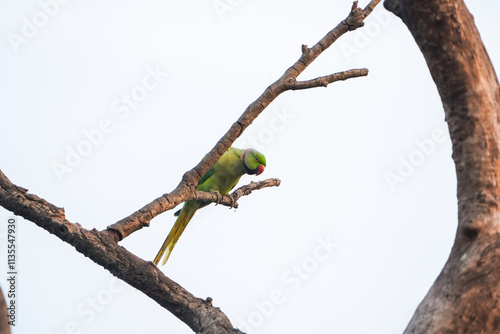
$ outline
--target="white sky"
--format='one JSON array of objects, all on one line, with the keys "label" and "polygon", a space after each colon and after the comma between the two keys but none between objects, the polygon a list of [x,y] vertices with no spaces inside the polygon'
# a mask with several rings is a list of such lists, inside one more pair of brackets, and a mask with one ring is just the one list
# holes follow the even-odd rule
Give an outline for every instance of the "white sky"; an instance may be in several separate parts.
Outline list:
[{"label": "white sky", "polygon": [[[200,298],[212,297],[234,324],[251,333],[401,333],[447,259],[456,229],[456,183],[450,143],[440,99],[419,50],[403,23],[379,5],[364,29],[344,36],[299,78],[310,78],[356,67],[369,67],[370,76],[307,91],[290,92],[280,95],[234,146],[253,146],[265,153],[269,166],[260,177],[244,177],[241,184],[270,177],[281,178],[281,187],[262,190],[240,200],[239,210],[211,206],[197,213],[179,242],[163,272]],[[300,44],[313,45],[349,13],[351,1],[214,1],[171,3],[164,1],[73,1],[54,7],[54,0],[41,0],[52,16],[44,15],[39,1],[0,1],[0,107],[2,115],[0,169],[15,183],[65,209],[68,220],[101,230],[174,188],[185,171],[193,167],[255,98],[300,56]],[[187,326],[140,292],[123,283],[55,237],[30,222],[18,220],[18,317],[13,333],[192,333]],[[153,220],[151,225],[123,241],[121,245],[144,259],[153,259],[175,219],[171,211]],[[493,63],[498,66],[500,58],[495,14],[500,8],[497,0],[468,1]],[[0,208],[0,268],[6,268],[6,223],[10,213]],[[58,176],[53,163],[65,164],[71,150],[88,150],[80,161],[70,158],[70,171]],[[15,49],[8,36],[28,36]],[[392,186],[387,182],[387,173],[400,174]],[[122,94],[136,96],[128,108]],[[232,9],[221,13],[214,8],[219,3]],[[34,30],[28,27],[34,16],[40,26]],[[84,132],[95,134],[90,147]],[[101,139],[92,129],[106,130]],[[156,82],[148,73],[158,72]],[[334,247],[320,248],[329,241]]]}]

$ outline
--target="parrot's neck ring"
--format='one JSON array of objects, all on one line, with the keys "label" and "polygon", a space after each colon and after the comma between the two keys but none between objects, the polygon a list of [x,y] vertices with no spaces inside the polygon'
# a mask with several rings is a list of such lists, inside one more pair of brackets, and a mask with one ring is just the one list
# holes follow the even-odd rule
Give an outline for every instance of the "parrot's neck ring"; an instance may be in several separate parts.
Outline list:
[{"label": "parrot's neck ring", "polygon": [[241,157],[241,159],[244,165],[246,166],[245,163],[245,158],[246,154],[248,151],[248,149],[246,149],[243,153]]},{"label": "parrot's neck ring", "polygon": [[248,174],[252,175],[256,175],[258,172],[258,170],[256,169],[251,169],[246,165],[245,160],[246,155],[249,149],[246,149],[243,153],[241,157],[243,164],[244,167],[247,173]]}]

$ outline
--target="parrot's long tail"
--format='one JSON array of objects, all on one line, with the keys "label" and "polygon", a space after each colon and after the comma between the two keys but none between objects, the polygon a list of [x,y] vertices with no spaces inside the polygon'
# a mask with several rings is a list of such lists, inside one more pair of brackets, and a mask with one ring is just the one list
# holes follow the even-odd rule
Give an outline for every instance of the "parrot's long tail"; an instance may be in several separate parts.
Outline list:
[{"label": "parrot's long tail", "polygon": [[185,228],[197,210],[200,204],[198,202],[188,201],[184,205],[175,223],[154,260],[154,263],[157,265],[164,254],[162,265],[165,265],[174,247]]}]

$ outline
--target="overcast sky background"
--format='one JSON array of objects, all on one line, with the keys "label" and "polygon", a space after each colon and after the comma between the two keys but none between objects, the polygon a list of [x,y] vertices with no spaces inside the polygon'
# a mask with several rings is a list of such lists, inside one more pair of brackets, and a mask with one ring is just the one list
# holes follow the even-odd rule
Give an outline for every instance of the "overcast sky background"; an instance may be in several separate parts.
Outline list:
[{"label": "overcast sky background", "polygon": [[[266,155],[268,166],[263,175],[242,177],[241,184],[275,176],[283,181],[281,187],[262,190],[240,200],[239,210],[210,206],[198,212],[181,238],[163,272],[199,298],[211,297],[234,324],[249,333],[401,333],[448,257],[457,225],[456,182],[450,141],[440,100],[423,58],[406,27],[380,5],[367,20],[366,28],[343,36],[298,78],[305,79],[353,68],[368,67],[370,76],[305,91],[287,92],[274,101],[234,145],[238,147],[255,147]],[[54,6],[55,1],[0,1],[0,106],[2,118],[0,168],[12,181],[65,210],[67,218],[88,228],[103,229],[177,186],[185,170],[191,169],[260,93],[300,57],[301,44],[313,45],[344,18],[352,6],[350,1],[206,1],[190,2],[142,1],[72,1]],[[120,281],[69,246],[32,223],[18,219],[18,319],[12,333],[192,333],[188,327],[142,293]],[[175,220],[172,210],[154,219],[150,225],[120,243],[141,258],[152,260]],[[496,19],[500,4],[494,0],[467,1],[494,65],[500,64]],[[6,222],[11,213],[0,208],[1,268],[6,268]],[[0,282],[5,294],[6,278]]]}]

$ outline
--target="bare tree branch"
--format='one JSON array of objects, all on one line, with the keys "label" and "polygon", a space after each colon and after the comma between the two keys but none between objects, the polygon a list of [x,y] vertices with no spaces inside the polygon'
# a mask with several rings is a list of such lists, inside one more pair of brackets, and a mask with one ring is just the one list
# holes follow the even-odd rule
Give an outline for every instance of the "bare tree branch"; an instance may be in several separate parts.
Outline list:
[{"label": "bare tree branch", "polygon": [[224,205],[233,208],[238,208],[237,200],[243,196],[246,196],[250,194],[254,191],[269,187],[276,187],[280,185],[281,181],[275,178],[267,179],[262,181],[254,182],[253,181],[249,184],[241,187],[235,190],[232,194],[223,196],[216,192],[211,192],[195,191],[193,195],[192,200],[200,200],[206,202],[211,202]]},{"label": "bare tree branch", "polygon": [[345,80],[356,77],[364,76],[368,76],[368,69],[352,69],[350,70],[332,74],[305,81],[295,81],[292,85],[291,90],[297,90],[306,89],[320,87],[327,87],[331,83],[338,81]]},{"label": "bare tree branch", "polygon": [[[235,203],[240,197],[248,195],[253,191],[255,190],[259,190],[264,188],[269,187],[279,186],[281,182],[279,179],[265,179],[267,180],[256,182],[252,182],[248,185],[239,188],[232,193],[231,196],[234,199]],[[236,208],[237,206],[232,205]]]},{"label": "bare tree branch", "polygon": [[[347,18],[342,21],[311,48],[303,45],[301,57],[292,66],[288,68],[282,76],[265,90],[259,98],[249,105],[240,117],[202,160],[192,169],[184,174],[180,183],[171,193],[163,195],[127,217],[117,222],[117,224],[124,224],[130,227],[127,234],[122,236],[116,235],[119,240],[148,225],[153,218],[187,200],[195,190],[199,179],[210,169],[244,131],[260,114],[266,107],[282,93],[289,90],[309,88],[315,85],[308,81],[296,83],[296,78],[325,50],[330,46],[341,36],[347,32],[363,26],[363,21],[373,10],[380,0],[373,0],[363,9],[359,9],[355,0]],[[367,69],[352,70],[351,77],[366,75]],[[345,80],[350,77],[346,74],[333,74],[339,76],[346,75]],[[335,78],[327,76],[326,82]],[[336,78],[331,82],[343,79]],[[322,83],[316,86],[324,86]],[[325,78],[318,81],[325,81]]]}]

